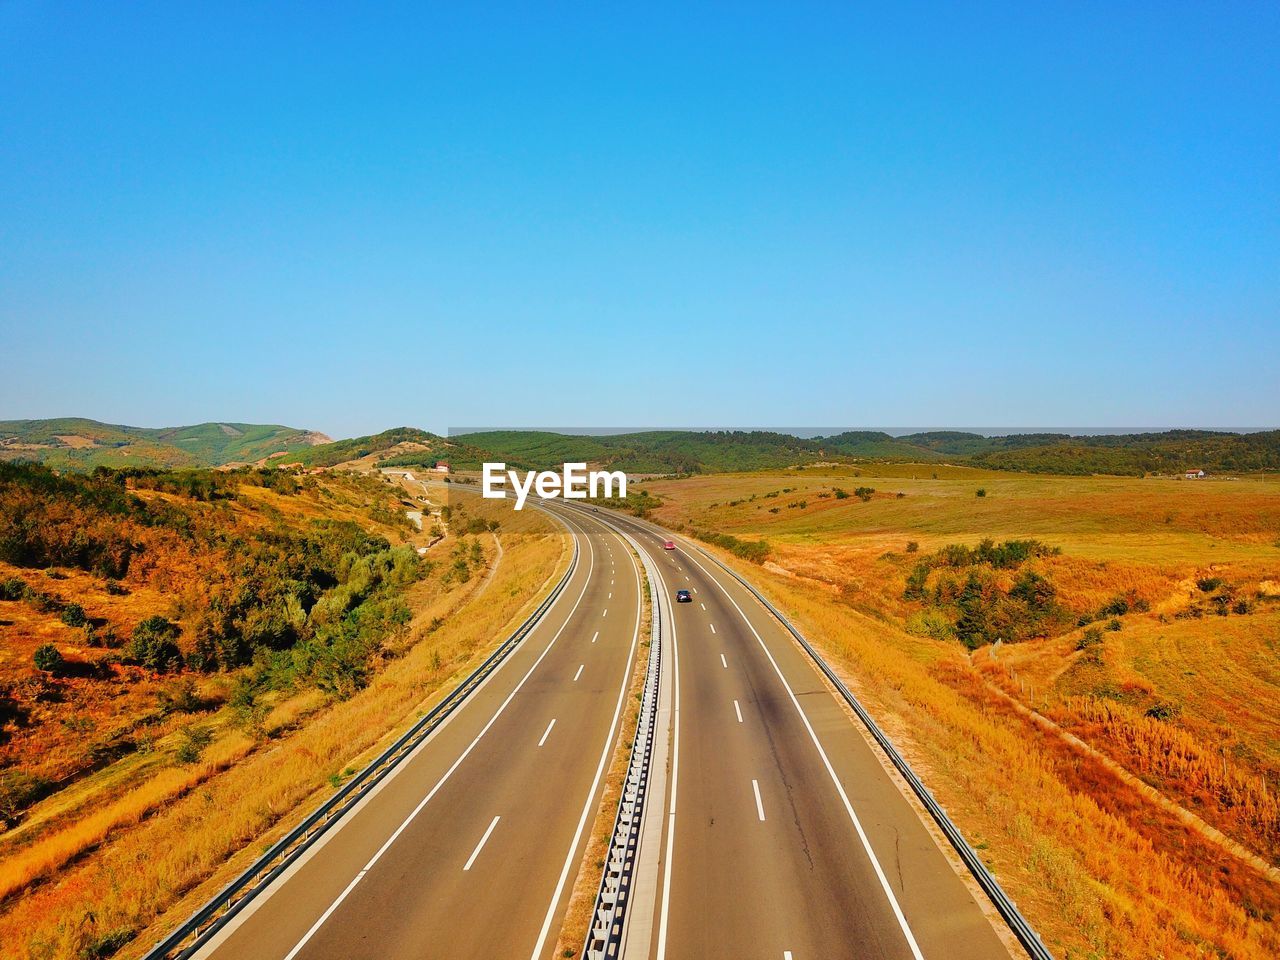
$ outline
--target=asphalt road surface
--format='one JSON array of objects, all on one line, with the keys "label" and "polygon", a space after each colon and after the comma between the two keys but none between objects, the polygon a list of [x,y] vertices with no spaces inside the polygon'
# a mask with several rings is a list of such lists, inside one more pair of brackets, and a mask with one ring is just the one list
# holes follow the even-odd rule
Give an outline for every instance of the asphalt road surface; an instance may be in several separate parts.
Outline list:
[{"label": "asphalt road surface", "polygon": [[[969,889],[957,874],[806,654],[750,593],[682,538],[670,552],[661,546],[671,535],[646,523],[611,515],[656,561],[673,608],[675,643],[675,713],[658,894],[649,955],[660,960],[710,960],[714,958],[945,960],[1005,959],[1010,955]],[[677,589],[690,589],[693,602],[674,604]]]},{"label": "asphalt road surface", "polygon": [[640,575],[624,540],[589,517],[569,517],[581,549],[578,570],[547,616],[485,683],[387,780],[198,955],[226,960],[399,960],[548,957],[553,949],[592,820],[598,808],[603,775],[613,745],[638,636],[641,606]]}]

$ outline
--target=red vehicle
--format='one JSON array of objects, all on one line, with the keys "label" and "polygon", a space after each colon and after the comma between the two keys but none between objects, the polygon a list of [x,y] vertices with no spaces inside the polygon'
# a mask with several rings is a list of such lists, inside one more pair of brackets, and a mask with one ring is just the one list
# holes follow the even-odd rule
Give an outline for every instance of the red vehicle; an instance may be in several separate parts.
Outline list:
[{"label": "red vehicle", "polygon": [[662,547],[666,550],[673,550],[677,547],[674,542],[670,540],[665,540]]}]

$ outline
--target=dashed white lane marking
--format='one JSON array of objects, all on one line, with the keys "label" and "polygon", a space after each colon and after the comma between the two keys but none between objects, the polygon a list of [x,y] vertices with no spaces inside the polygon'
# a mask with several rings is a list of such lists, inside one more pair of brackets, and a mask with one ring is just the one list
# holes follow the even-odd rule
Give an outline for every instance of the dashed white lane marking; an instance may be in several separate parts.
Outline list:
[{"label": "dashed white lane marking", "polygon": [[607,608],[603,611],[602,616],[603,617],[607,617],[607,612],[608,612]]},{"label": "dashed white lane marking", "polygon": [[716,628],[715,630],[714,624],[709,624],[710,629],[713,634],[717,633],[716,632]]},{"label": "dashed white lane marking", "polygon": [[702,609],[702,610],[706,611],[705,603],[701,603],[700,601],[700,605]]},{"label": "dashed white lane marking", "polygon": [[573,682],[576,682],[579,678],[586,664],[579,665],[579,667],[573,678]]},{"label": "dashed white lane marking", "polygon": [[763,807],[762,800],[757,780],[752,779],[752,785],[759,821],[765,821],[765,815]]},{"label": "dashed white lane marking", "polygon": [[495,816],[474,850],[471,854],[463,868],[464,872],[469,871],[479,854],[500,820],[500,816]]},{"label": "dashed white lane marking", "polygon": [[594,643],[597,641],[599,635],[599,631],[596,631],[593,636],[591,643],[595,644]]},{"label": "dashed white lane marking", "polygon": [[723,652],[720,656],[722,663],[723,667],[727,669],[727,661]]},{"label": "dashed white lane marking", "polygon": [[548,725],[545,731],[538,743],[539,747],[543,746],[556,722],[556,718],[553,718]]},{"label": "dashed white lane marking", "polygon": [[793,960],[792,951],[783,951],[783,960]]},{"label": "dashed white lane marking", "polygon": [[[738,722],[741,723],[743,722],[743,717],[740,709],[739,702],[735,699],[733,702],[734,707]],[[552,722],[554,723],[554,719]]]}]

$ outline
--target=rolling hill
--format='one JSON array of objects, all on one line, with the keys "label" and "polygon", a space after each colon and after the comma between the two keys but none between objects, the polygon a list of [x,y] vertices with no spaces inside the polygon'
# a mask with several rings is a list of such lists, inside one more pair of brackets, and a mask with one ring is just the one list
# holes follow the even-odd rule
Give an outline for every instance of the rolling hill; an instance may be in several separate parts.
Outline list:
[{"label": "rolling hill", "polygon": [[146,428],[109,424],[85,418],[60,418],[56,419],[0,421],[0,460],[40,462],[55,468],[85,471],[100,466],[122,467],[141,466],[168,468],[188,468],[259,462],[289,451],[302,450],[329,440],[324,435],[287,426],[235,423],[208,423],[172,428]]},{"label": "rolling hill", "polygon": [[41,462],[54,468],[87,471],[99,466],[189,468],[245,463],[330,467],[339,465],[429,467],[444,459],[457,470],[478,470],[484,461],[503,461],[512,469],[548,469],[579,461],[638,474],[716,473],[781,468],[819,462],[876,460],[955,463],[1019,472],[1078,475],[1099,474],[1139,476],[1152,473],[1171,474],[1195,467],[1218,473],[1280,470],[1280,431],[1248,433],[1179,429],[1155,433],[1080,435],[1041,433],[992,436],[960,431],[932,431],[896,436],[880,431],[848,431],[825,437],[802,438],[783,432],[666,430],[600,435],[514,430],[466,433],[447,438],[407,425],[372,435],[333,441],[319,433],[278,425],[213,422],[173,428],[141,428],[78,418],[57,419],[0,421],[0,460]]}]

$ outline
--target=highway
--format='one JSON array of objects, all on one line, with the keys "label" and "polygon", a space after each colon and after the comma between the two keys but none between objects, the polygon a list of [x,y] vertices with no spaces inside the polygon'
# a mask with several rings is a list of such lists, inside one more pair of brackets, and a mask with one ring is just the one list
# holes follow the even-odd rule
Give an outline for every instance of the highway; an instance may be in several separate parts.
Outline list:
[{"label": "highway", "polygon": [[[610,521],[630,533],[656,561],[673,609],[674,715],[657,898],[648,955],[659,960],[709,960],[715,958],[942,960],[977,960],[1010,956],[980,907],[811,662],[771,614],[732,578],[679,537],[675,551],[661,549],[668,534],[646,523],[610,513]],[[674,603],[677,589],[691,590],[692,603]],[[633,941],[629,956],[645,955]]]},{"label": "highway", "polygon": [[[664,608],[663,667],[670,701],[662,775],[646,816],[657,817],[638,886],[649,891],[629,917],[625,956],[631,960],[812,960],[998,960],[1011,956],[979,904],[807,656],[747,590],[682,537],[673,551],[661,546],[671,535],[639,519],[545,503],[570,528],[580,547],[579,566],[550,612],[500,668],[381,785],[196,955],[226,960],[347,960],[351,958],[547,958],[553,949],[599,799],[639,638],[642,575],[622,534],[628,534],[653,561]],[[692,603],[674,602],[679,589],[692,591]]]},{"label": "highway", "polygon": [[588,516],[565,518],[580,546],[579,567],[547,616],[486,682],[386,780],[196,955],[224,960],[398,960],[547,957],[553,949],[590,826],[599,805],[603,776],[614,744],[639,633],[641,610],[640,573],[623,539]]}]

